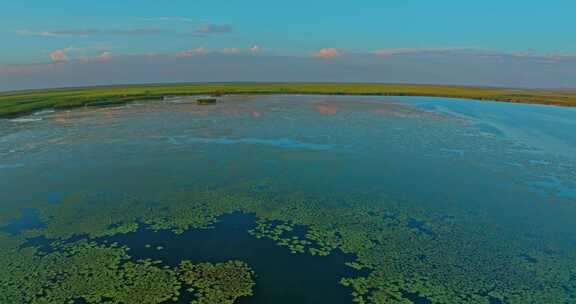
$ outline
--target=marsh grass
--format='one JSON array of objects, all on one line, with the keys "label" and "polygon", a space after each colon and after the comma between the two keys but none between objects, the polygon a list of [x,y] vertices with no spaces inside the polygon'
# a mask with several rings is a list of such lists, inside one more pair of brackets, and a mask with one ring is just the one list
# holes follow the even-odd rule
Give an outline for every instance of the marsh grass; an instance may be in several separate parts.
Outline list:
[{"label": "marsh grass", "polygon": [[451,86],[379,84],[343,83],[211,83],[205,84],[140,85],[58,89],[18,91],[0,93],[0,117],[13,117],[28,114],[45,109],[63,109],[87,106],[102,106],[123,104],[139,100],[161,100],[166,97],[177,96],[193,96],[198,95],[221,96],[229,94],[307,94],[340,95],[395,96],[419,96],[442,97],[500,101],[505,102],[570,106],[576,106],[576,91],[516,89]]}]

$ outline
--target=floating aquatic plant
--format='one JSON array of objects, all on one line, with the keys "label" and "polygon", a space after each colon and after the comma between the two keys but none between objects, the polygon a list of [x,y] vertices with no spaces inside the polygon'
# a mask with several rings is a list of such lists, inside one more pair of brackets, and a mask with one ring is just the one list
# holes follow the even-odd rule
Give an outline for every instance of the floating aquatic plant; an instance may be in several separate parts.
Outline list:
[{"label": "floating aquatic plant", "polygon": [[[553,252],[542,250],[541,239],[510,237],[518,232],[498,226],[485,217],[452,209],[450,216],[435,214],[428,211],[383,200],[375,201],[355,197],[344,199],[345,203],[333,204],[328,199],[293,192],[279,196],[275,191],[273,200],[268,190],[252,191],[259,181],[217,189],[170,193],[155,205],[146,204],[136,198],[127,197],[119,201],[100,200],[95,206],[90,197],[75,196],[55,205],[39,205],[37,210],[45,227],[24,232],[20,235],[0,234],[0,302],[5,303],[64,303],[71,299],[82,299],[89,303],[96,303],[105,298],[115,303],[137,299],[143,303],[157,303],[177,297],[182,282],[197,296],[196,303],[232,303],[239,297],[250,296],[253,285],[253,273],[243,262],[230,262],[222,264],[194,264],[186,261],[176,268],[166,268],[150,261],[132,261],[124,248],[117,244],[97,244],[88,239],[128,232],[142,226],[157,230],[170,230],[178,234],[188,229],[209,229],[221,215],[237,212],[254,213],[258,220],[250,233],[256,237],[266,237],[293,252],[327,256],[335,249],[356,255],[356,260],[348,263],[351,268],[369,270],[369,275],[341,279],[342,288],[350,288],[356,303],[408,303],[410,297],[422,299],[431,303],[487,303],[498,300],[504,303],[570,303],[575,301],[576,287],[576,253],[556,246]],[[24,246],[29,238],[38,236],[53,239],[52,252],[43,252],[34,247]],[[304,235],[293,235],[296,226],[306,227]],[[68,243],[73,236],[81,241]],[[420,228],[414,229],[415,218]],[[146,282],[158,282],[154,287]]]},{"label": "floating aquatic plant", "polygon": [[183,261],[178,268],[178,273],[179,277],[186,285],[190,286],[189,292],[193,293],[196,299],[192,301],[192,304],[233,304],[238,298],[253,295],[254,279],[254,273],[246,263],[239,261],[230,261],[216,264],[206,263],[194,264],[188,261]]}]

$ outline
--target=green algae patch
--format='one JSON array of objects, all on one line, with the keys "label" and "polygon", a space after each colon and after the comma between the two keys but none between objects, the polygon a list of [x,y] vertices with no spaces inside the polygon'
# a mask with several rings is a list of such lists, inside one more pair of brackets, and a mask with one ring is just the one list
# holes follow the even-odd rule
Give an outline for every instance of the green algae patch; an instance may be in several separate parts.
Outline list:
[{"label": "green algae patch", "polygon": [[[196,190],[166,193],[154,206],[137,198],[99,199],[96,204],[92,196],[75,196],[59,204],[39,207],[38,212],[45,226],[18,235],[0,234],[0,268],[4,270],[0,276],[0,303],[64,303],[69,300],[81,299],[89,303],[100,303],[104,298],[111,303],[134,303],[130,299],[137,299],[139,303],[157,303],[178,298],[182,285],[195,295],[195,303],[233,303],[237,298],[252,295],[254,274],[247,265],[240,262],[218,264],[182,262],[177,268],[166,268],[153,261],[131,261],[127,249],[116,244],[106,245],[94,243],[89,239],[124,233],[141,226],[154,230],[168,230],[177,234],[190,229],[210,229],[220,216],[235,212],[253,213],[259,221],[249,233],[256,237],[270,239],[294,253],[327,256],[336,249],[356,256],[356,260],[347,263],[351,268],[370,271],[367,275],[340,279],[342,286],[350,290],[356,303],[409,303],[410,297],[425,299],[431,303],[470,303],[487,304],[496,299],[504,303],[570,303],[576,301],[576,257],[574,251],[553,246],[554,251],[543,249],[542,238],[514,238],[517,232],[497,225],[485,217],[450,209],[450,217],[384,200],[371,200],[360,197],[341,198],[337,204],[328,197],[316,197],[292,191],[284,191],[279,195],[274,184],[268,190],[255,193],[251,190],[262,181],[253,181],[214,190]],[[62,241],[53,243],[54,252],[42,252],[33,247],[22,247],[26,238],[41,236]],[[294,230],[299,226],[306,227],[304,235],[294,235]],[[85,240],[68,244],[70,238],[80,238]],[[414,229],[414,218],[418,221],[421,229]]]},{"label": "green algae patch", "polygon": [[271,221],[258,220],[255,228],[247,231],[256,238],[267,238],[273,240],[280,246],[286,247],[293,253],[305,253],[306,249],[311,250],[311,254],[315,250],[325,252],[325,255],[329,254],[330,250],[323,250],[311,247],[312,242],[299,236],[286,236],[286,234],[294,230],[294,225],[287,223],[278,224]]},{"label": "green algae patch", "polygon": [[161,303],[178,296],[180,284],[174,271],[159,267],[150,261],[131,261],[126,252],[127,248],[116,246],[103,246],[93,242],[83,241],[67,244],[55,244],[56,250],[50,253],[40,253],[32,248],[21,249],[2,238],[0,242],[1,249],[0,266],[3,270],[0,276],[0,303],[40,303],[45,304],[66,303],[80,299],[86,303],[102,303],[106,298],[106,303],[119,303],[130,304],[143,303],[150,304]]},{"label": "green algae patch", "polygon": [[44,304],[69,303],[79,301],[90,304],[95,303],[132,304],[154,304],[177,300],[184,283],[197,297],[192,303],[234,303],[235,299],[252,295],[255,274],[245,262],[233,261],[216,264],[205,263],[195,264],[185,261],[177,268],[162,266],[162,261],[144,260],[133,261],[127,253],[128,248],[114,244],[107,246],[88,241],[80,241],[72,243],[56,242],[52,244],[54,250],[49,253],[40,252],[31,247],[20,248],[24,241],[0,235],[0,266],[3,270],[0,276],[0,303],[32,303]]},{"label": "green algae patch", "polygon": [[232,304],[239,298],[253,295],[254,279],[255,275],[251,268],[245,263],[240,261],[230,261],[216,264],[206,263],[194,264],[188,261],[183,261],[178,268],[178,277],[189,287],[188,291],[195,295],[195,299],[190,303],[195,304]]}]

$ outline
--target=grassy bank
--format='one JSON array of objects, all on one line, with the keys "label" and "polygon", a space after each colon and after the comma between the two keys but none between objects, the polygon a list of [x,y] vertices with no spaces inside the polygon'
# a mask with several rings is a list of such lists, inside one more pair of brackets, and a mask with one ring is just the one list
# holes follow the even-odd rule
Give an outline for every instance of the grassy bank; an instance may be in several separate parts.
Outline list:
[{"label": "grassy bank", "polygon": [[494,88],[450,86],[378,84],[326,83],[222,83],[220,84],[184,84],[162,85],[139,85],[61,89],[20,91],[0,93],[0,117],[12,117],[27,114],[44,109],[59,109],[89,106],[101,106],[123,104],[137,100],[160,100],[166,96],[203,95],[208,94],[316,94],[349,95],[408,96],[424,96],[462,98],[508,102],[555,105],[564,106],[576,106],[576,91],[564,91]]}]

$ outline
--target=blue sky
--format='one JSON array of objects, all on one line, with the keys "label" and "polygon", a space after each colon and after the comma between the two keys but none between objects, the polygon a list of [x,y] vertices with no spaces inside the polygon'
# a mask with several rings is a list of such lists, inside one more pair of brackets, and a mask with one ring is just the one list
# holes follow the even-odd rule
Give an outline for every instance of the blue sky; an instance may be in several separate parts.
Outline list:
[{"label": "blue sky", "polygon": [[[520,58],[525,59],[518,85],[538,86],[537,80],[526,82],[526,65],[555,75],[565,87],[572,84],[561,77],[572,75],[566,65],[572,66],[576,56],[576,2],[567,0],[531,1],[507,0],[460,1],[454,0],[351,1],[297,0],[286,1],[152,0],[105,0],[85,2],[65,0],[22,0],[3,3],[0,12],[0,77],[24,70],[28,73],[45,71],[37,65],[107,63],[115,60],[118,67],[128,58],[139,57],[143,60],[150,60],[153,55],[164,61],[171,57],[189,57],[199,61],[202,56],[244,55],[274,57],[280,62],[288,57],[323,60],[334,59],[362,68],[360,56],[368,58],[385,56],[394,62],[400,56],[410,56],[435,61],[453,58],[450,65],[465,64],[477,65],[486,56],[497,57],[516,68]],[[469,83],[489,84],[471,77]],[[541,61],[551,63],[544,68],[537,63]],[[550,67],[553,62],[558,63],[557,70]],[[35,87],[42,84],[31,82],[29,86]],[[393,80],[388,74],[381,79]],[[24,80],[18,87],[27,87]],[[376,75],[369,80],[378,81]],[[326,80],[319,76],[318,81]]]}]

